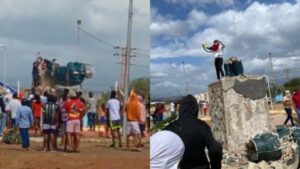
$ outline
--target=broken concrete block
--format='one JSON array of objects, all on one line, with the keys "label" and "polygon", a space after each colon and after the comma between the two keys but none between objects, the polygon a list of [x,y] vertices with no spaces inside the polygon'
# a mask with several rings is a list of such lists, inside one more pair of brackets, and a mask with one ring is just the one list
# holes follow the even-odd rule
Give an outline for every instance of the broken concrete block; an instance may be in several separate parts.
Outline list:
[{"label": "broken concrete block", "polygon": [[212,126],[211,129],[216,140],[223,144],[223,147],[229,151],[239,153],[245,149],[245,143],[258,134],[261,134],[267,132],[271,132],[271,128],[269,112],[266,96],[267,92],[267,84],[264,77],[253,77],[243,76],[241,77],[233,77],[210,84],[209,88],[210,106],[209,113],[211,117]]}]

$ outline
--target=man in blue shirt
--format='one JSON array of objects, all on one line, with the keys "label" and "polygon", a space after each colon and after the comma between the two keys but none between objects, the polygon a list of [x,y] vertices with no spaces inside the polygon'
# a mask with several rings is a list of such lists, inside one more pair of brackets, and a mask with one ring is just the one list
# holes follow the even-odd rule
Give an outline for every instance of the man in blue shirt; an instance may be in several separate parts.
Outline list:
[{"label": "man in blue shirt", "polygon": [[20,134],[22,138],[22,147],[24,151],[28,151],[29,145],[29,135],[28,131],[31,126],[32,126],[33,122],[33,118],[32,111],[30,107],[30,101],[26,99],[23,99],[21,103],[22,103],[22,105],[18,110],[16,116],[16,126],[18,126],[20,131]]}]

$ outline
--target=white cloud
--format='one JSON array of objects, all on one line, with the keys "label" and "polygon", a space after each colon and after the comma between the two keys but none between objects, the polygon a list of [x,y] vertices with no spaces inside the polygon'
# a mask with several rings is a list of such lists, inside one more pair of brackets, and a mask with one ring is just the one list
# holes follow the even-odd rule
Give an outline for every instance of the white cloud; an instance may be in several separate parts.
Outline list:
[{"label": "white cloud", "polygon": [[234,0],[164,0],[168,3],[172,4],[176,4],[185,5],[183,6],[189,5],[194,6],[194,5],[202,7],[204,7],[209,4],[215,3],[220,6],[224,7],[233,6],[234,4]]}]

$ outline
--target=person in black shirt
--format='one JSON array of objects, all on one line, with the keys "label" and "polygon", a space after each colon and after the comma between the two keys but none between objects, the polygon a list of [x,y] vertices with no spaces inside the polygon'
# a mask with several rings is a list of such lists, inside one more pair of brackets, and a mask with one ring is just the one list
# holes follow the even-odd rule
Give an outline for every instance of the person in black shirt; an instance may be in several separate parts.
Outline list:
[{"label": "person in black shirt", "polygon": [[[216,141],[213,137],[210,127],[203,121],[197,118],[198,116],[199,107],[196,99],[191,95],[187,95],[189,96],[184,97],[180,103],[179,112],[179,119],[169,124],[164,130],[168,130],[173,132],[177,134],[182,140],[185,146],[185,150],[184,155],[180,164],[181,169],[221,169],[222,153],[222,145]],[[205,152],[205,148],[209,149],[208,150],[209,162]]]},{"label": "person in black shirt", "polygon": [[40,57],[39,56],[33,64],[32,74],[33,80],[33,88],[37,87],[39,84],[40,79],[39,72],[39,66],[41,63],[42,58]]}]

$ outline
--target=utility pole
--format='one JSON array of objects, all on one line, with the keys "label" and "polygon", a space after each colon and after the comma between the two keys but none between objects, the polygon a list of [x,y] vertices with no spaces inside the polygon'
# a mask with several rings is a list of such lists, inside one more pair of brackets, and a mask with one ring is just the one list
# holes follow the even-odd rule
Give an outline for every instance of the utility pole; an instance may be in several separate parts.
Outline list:
[{"label": "utility pole", "polygon": [[289,77],[290,69],[286,69],[284,70],[286,74],[287,81],[289,81]]},{"label": "utility pole", "polygon": [[77,28],[78,32],[77,39],[77,63],[79,60],[80,46],[80,26],[82,22],[80,21],[82,20],[77,20]]},{"label": "utility pole", "polygon": [[183,66],[184,80],[186,92],[186,95],[188,95],[188,84],[187,84],[185,70],[184,61],[182,61]]},{"label": "utility pole", "polygon": [[[127,42],[125,60],[124,58],[125,64],[125,76],[124,93],[124,103],[123,105],[125,108],[126,104],[127,99],[128,101],[129,83],[129,77],[130,69],[129,71],[130,65],[131,45],[131,40],[132,24],[132,20],[133,12],[132,8],[133,4],[133,0],[129,0],[129,4],[128,21],[127,38]],[[127,136],[127,112],[124,111],[123,126],[123,141],[125,141]]]},{"label": "utility pole", "polygon": [[270,67],[271,71],[270,69],[271,77],[271,81],[274,85],[276,81],[275,82],[275,77],[273,71],[273,67],[272,54],[270,51],[269,54],[270,63],[271,69]]}]

